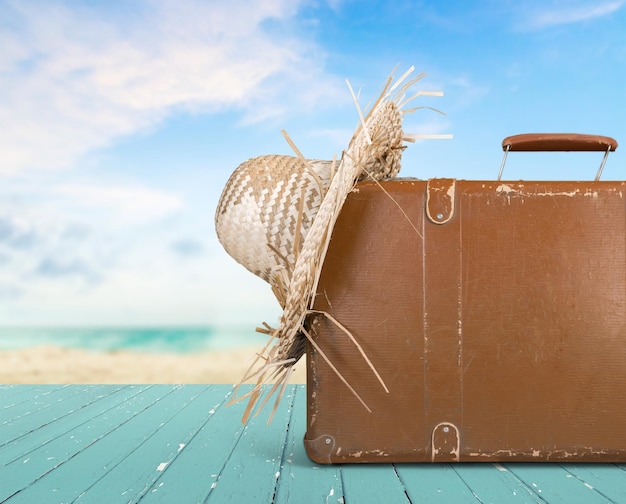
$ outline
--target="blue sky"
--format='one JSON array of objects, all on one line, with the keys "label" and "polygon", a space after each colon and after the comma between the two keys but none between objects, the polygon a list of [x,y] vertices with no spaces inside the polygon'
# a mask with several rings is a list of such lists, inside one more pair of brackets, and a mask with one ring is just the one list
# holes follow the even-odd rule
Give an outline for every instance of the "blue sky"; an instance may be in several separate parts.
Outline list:
[{"label": "blue sky", "polygon": [[[345,148],[358,118],[344,79],[360,90],[364,102],[373,97],[395,64],[429,73],[418,87],[444,91],[444,98],[420,98],[422,104],[443,109],[445,117],[423,109],[406,118],[405,130],[414,133],[452,133],[454,140],[416,142],[404,153],[404,176],[494,179],[500,164],[502,139],[511,134],[536,131],[578,132],[608,135],[626,143],[626,0],[367,1],[332,0],[202,1],[0,1],[0,325],[216,325],[274,323],[280,313],[269,288],[228,257],[215,238],[213,216],[221,188],[237,165],[254,155],[293,154],[279,131],[284,128],[307,157],[328,159]],[[511,154],[505,179],[592,179],[599,161],[598,153],[564,154]],[[604,179],[626,179],[626,144],[608,159]]]}]

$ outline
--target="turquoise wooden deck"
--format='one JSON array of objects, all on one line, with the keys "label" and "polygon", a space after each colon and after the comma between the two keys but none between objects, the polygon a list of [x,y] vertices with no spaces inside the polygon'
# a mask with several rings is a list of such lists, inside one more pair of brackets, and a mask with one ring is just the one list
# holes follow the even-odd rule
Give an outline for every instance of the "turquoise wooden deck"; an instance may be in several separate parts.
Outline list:
[{"label": "turquoise wooden deck", "polygon": [[318,466],[308,459],[301,444],[305,429],[306,394],[303,385],[290,387],[270,427],[264,413],[243,426],[240,421],[244,404],[224,407],[232,388],[224,385],[34,386],[0,386],[0,503],[87,503],[250,503],[420,503],[425,502],[460,503],[593,503],[626,503],[626,464],[570,465],[547,464],[373,465]]}]

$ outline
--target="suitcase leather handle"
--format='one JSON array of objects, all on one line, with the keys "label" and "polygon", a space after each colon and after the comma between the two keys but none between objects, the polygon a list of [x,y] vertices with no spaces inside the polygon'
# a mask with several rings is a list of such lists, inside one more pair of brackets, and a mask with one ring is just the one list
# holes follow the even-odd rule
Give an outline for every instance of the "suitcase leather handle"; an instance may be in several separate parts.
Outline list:
[{"label": "suitcase leather handle", "polygon": [[516,151],[604,151],[615,151],[618,145],[617,141],[610,137],[594,135],[563,133],[531,133],[511,136],[504,139],[502,143],[503,150]]},{"label": "suitcase leather handle", "polygon": [[617,141],[611,137],[595,135],[578,134],[568,133],[529,133],[527,134],[520,134],[507,137],[502,141],[502,147],[504,151],[504,155],[497,180],[501,180],[502,175],[508,152],[511,151],[524,151],[528,152],[549,151],[600,151],[605,153],[594,180],[598,181],[601,175],[609,152],[617,150],[618,145]]}]

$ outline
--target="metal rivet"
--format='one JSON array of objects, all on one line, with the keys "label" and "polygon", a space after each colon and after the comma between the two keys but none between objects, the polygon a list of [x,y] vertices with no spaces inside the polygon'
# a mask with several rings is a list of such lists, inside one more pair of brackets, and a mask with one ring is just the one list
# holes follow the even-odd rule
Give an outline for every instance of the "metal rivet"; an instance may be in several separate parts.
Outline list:
[{"label": "metal rivet", "polygon": [[436,214],[438,215],[436,216],[437,220],[441,220],[445,217],[444,216],[442,213],[438,213],[440,214]]},{"label": "metal rivet", "polygon": [[325,440],[325,444],[331,444],[331,440],[330,438],[326,438]]},{"label": "metal rivet", "polygon": [[448,433],[450,430],[451,429],[447,426],[444,426],[442,430],[443,430],[444,433]]}]

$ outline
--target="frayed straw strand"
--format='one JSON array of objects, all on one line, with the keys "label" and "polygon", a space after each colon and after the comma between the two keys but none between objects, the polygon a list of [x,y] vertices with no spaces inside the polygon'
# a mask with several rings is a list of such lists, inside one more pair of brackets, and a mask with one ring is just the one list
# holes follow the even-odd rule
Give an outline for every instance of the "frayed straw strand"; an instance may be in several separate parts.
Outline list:
[{"label": "frayed straw strand", "polygon": [[390,96],[393,92],[415,69],[415,68],[412,64],[405,72],[402,76],[398,78],[394,85],[390,88],[388,94],[385,96]]},{"label": "frayed straw strand", "polygon": [[274,371],[274,377],[279,375],[281,367],[287,366],[295,363],[296,359],[294,358],[282,359],[284,360],[270,361],[266,363],[266,364],[256,371],[245,376],[242,381],[247,381],[258,376],[262,376],[270,371]]},{"label": "frayed straw strand", "polygon": [[290,269],[289,262],[285,256],[272,244],[271,243],[267,243],[267,247],[273,252],[274,252],[280,261],[284,263],[285,268],[288,270],[289,274],[291,273]]},{"label": "frayed straw strand", "polygon": [[[427,74],[426,72],[422,72],[403,85],[400,89],[399,93],[404,94],[413,86],[419,81],[428,75]],[[397,100],[398,96],[396,96],[396,97],[396,105],[398,102]]]},{"label": "frayed straw strand", "polygon": [[349,89],[355,105],[360,120],[361,126],[367,139],[367,143],[371,145],[372,141],[366,126],[365,118],[364,117],[357,98],[350,83],[347,78],[345,81]]},{"label": "frayed straw strand", "polygon": [[442,91],[419,91],[408,98],[404,99],[401,103],[398,103],[398,108],[402,109],[409,103],[415,99],[421,96],[436,96],[440,97],[444,96]]},{"label": "frayed straw strand", "polygon": [[415,112],[416,110],[425,109],[431,110],[442,115],[446,116],[447,114],[444,112],[440,110],[433,107],[427,106],[419,106],[412,108],[408,109],[404,109],[400,112],[403,114],[410,114]]},{"label": "frayed straw strand", "polygon": [[290,146],[294,151],[299,159],[304,163],[307,169],[316,181],[319,186],[320,190],[320,195],[321,197],[324,193],[322,180],[312,167],[309,160],[305,157],[297,147],[290,137],[284,128],[281,132],[286,140]]},{"label": "frayed straw strand", "polygon": [[275,400],[273,408],[268,417],[267,424],[269,425],[273,418],[285,391],[292,373],[294,369],[291,367],[283,371],[283,376],[277,380],[269,392],[267,393],[265,398],[259,406],[257,411],[254,416],[258,416],[265,407],[271,397],[275,394],[280,384],[280,389]]},{"label": "frayed straw strand", "polygon": [[260,359],[267,361],[268,359],[264,356],[272,342],[272,340],[268,340],[263,349],[261,353],[257,353],[256,357],[246,371],[243,378],[234,387],[234,391],[233,396],[227,405],[231,405],[236,403],[246,397],[250,395],[251,392],[246,393],[243,397],[239,397],[238,394],[240,388],[243,383],[256,376],[260,373],[252,371]]},{"label": "frayed straw strand", "polygon": [[297,219],[295,227],[296,232],[294,238],[293,250],[294,258],[297,260],[300,248],[300,239],[302,227],[303,218],[305,201],[306,188],[304,186],[301,191],[301,195],[298,210]]},{"label": "frayed straw strand", "polygon": [[311,313],[315,313],[324,315],[327,318],[349,337],[352,342],[357,348],[359,352],[382,386],[384,388],[385,392],[389,393],[389,390],[381,376],[361,346],[350,331],[328,312],[317,310],[311,310]]},{"label": "frayed straw strand", "polygon": [[[355,103],[360,120],[359,125],[356,129],[350,142],[350,145],[360,133],[364,125],[364,122],[367,122],[375,111],[381,102],[385,100],[391,93],[390,88],[393,82],[393,77],[399,65],[397,65],[387,78],[375,102],[371,105],[369,104],[365,107],[368,112],[364,119],[357,99]],[[368,143],[371,145],[371,138],[367,134]],[[350,85],[347,79],[346,80],[350,88]],[[354,95],[352,92],[353,99],[354,101]]]},{"label": "frayed straw strand", "polygon": [[423,236],[421,232],[417,228],[412,221],[408,215],[402,207],[384,187],[371,173],[367,172],[371,180],[375,182],[377,185],[386,195],[397,207],[400,211],[406,220],[420,238],[423,240]]},{"label": "frayed straw strand", "polygon": [[271,335],[275,330],[265,322],[262,323],[263,327],[256,327],[255,332],[261,333],[262,334]]},{"label": "frayed straw strand", "polygon": [[341,373],[334,365],[314,340],[310,334],[306,329],[302,328],[302,331],[315,349],[322,357],[329,366],[335,373],[339,379],[340,379],[359,401],[365,408],[369,413],[373,412],[356,391],[345,378]]},{"label": "frayed straw strand", "polygon": [[334,178],[337,168],[337,157],[336,153],[334,153],[330,169],[330,179]]},{"label": "frayed straw strand", "polygon": [[250,418],[251,413],[258,400],[261,392],[262,381],[260,377],[255,387],[252,391],[252,395],[251,395],[246,408],[242,416],[242,424],[247,424]]},{"label": "frayed straw strand", "polygon": [[[279,361],[267,362],[269,359],[259,354],[253,365],[262,357],[267,363],[256,372],[250,373],[251,366],[246,375],[238,385],[234,389],[233,396],[227,404],[229,406],[249,398],[248,404],[242,416],[242,423],[247,423],[259,400],[262,395],[262,387],[266,379],[265,374],[273,368],[275,371],[270,378],[276,379],[282,372],[286,375],[276,382],[265,399],[261,404],[255,416],[261,411],[269,399],[274,393],[279,384],[283,384],[281,391],[271,416],[267,423],[269,423],[284,391],[293,370],[292,366],[285,369],[285,366],[291,365],[295,362],[294,358]],[[258,376],[256,384],[251,390],[242,395],[238,395],[239,389],[243,382],[256,376]],[[274,352],[270,352],[270,356]]]}]

